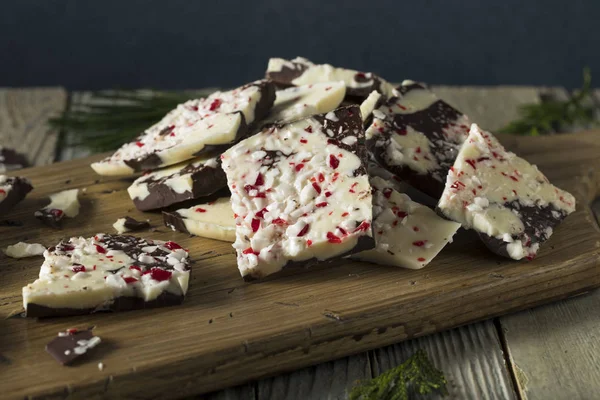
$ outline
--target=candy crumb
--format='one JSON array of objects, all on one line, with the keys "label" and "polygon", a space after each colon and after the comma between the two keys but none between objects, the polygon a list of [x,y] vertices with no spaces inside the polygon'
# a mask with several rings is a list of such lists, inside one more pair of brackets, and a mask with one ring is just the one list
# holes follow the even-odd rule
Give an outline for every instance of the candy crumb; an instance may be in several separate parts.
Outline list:
[{"label": "candy crumb", "polygon": [[104,367],[104,365],[101,361],[100,363],[99,361],[98,366],[99,371],[103,371]]}]

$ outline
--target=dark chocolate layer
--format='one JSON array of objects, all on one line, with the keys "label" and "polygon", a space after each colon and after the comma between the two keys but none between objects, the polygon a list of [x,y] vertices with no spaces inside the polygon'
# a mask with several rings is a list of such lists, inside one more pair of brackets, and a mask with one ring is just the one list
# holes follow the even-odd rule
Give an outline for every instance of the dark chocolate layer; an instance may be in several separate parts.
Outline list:
[{"label": "dark chocolate layer", "polygon": [[174,229],[179,232],[190,234],[186,227],[182,217],[175,211],[168,211],[170,212],[163,211],[162,213],[163,219],[165,226],[171,229]]},{"label": "dark chocolate layer", "polygon": [[124,225],[125,228],[131,231],[136,231],[145,230],[150,228],[150,223],[147,221],[139,221],[134,219],[134,218],[128,216],[124,216],[125,220]]},{"label": "dark chocolate layer", "polygon": [[156,299],[146,302],[142,298],[134,297],[122,297],[115,299],[112,303],[100,308],[85,308],[81,309],[73,308],[53,308],[33,303],[28,304],[26,314],[27,317],[37,318],[56,317],[60,317],[91,314],[98,312],[117,312],[158,308],[178,305],[182,304],[185,295],[177,295],[167,292],[162,292]]}]

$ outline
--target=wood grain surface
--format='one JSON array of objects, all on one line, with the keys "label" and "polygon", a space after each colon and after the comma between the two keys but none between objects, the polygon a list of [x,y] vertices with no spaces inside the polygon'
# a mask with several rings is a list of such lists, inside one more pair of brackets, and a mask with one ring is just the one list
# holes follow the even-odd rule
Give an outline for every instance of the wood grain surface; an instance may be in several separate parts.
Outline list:
[{"label": "wood grain surface", "polygon": [[32,88],[24,89],[0,88],[0,145],[14,149],[26,155],[32,165],[45,165],[54,162],[56,145],[58,140],[58,132],[49,128],[46,122],[49,117],[60,115],[66,106],[67,94],[63,88]]},{"label": "wood grain surface", "polygon": [[[493,257],[470,233],[464,232],[426,269],[415,271],[346,262],[333,266],[288,271],[284,276],[256,284],[245,284],[239,277],[229,244],[169,232],[165,229],[145,236],[161,239],[171,238],[187,246],[196,261],[189,295],[183,306],[167,309],[37,321],[13,317],[0,321],[0,352],[4,361],[1,366],[5,392],[16,398],[70,394],[74,398],[100,398],[104,395],[164,398],[209,391],[256,378],[343,356],[568,296],[600,285],[598,270],[600,234],[587,205],[597,193],[598,179],[593,170],[597,163],[599,133],[587,133],[541,138],[503,137],[505,143],[539,165],[553,182],[575,194],[580,204],[578,211],[567,219],[533,262],[519,263]],[[124,190],[128,184],[126,180],[101,178],[92,174],[88,159],[23,171],[19,174],[32,178],[36,189],[11,217],[26,222],[23,228],[0,227],[0,247],[23,239],[50,245],[63,236],[93,234],[99,231],[112,231],[111,225],[118,217],[128,214],[141,219],[145,216],[134,210]],[[58,331],[68,327],[94,325],[105,343],[71,374],[65,374],[42,349]],[[43,230],[31,214],[51,192],[73,187],[88,188],[82,197],[83,211],[75,220],[68,221],[63,231]],[[20,311],[20,288],[37,276],[40,259],[14,260],[2,256],[3,284],[0,307],[0,316],[6,317]],[[145,214],[156,226],[160,226],[159,214]],[[102,372],[96,368],[100,360],[106,365]],[[30,376],[37,377],[34,385]]]}]

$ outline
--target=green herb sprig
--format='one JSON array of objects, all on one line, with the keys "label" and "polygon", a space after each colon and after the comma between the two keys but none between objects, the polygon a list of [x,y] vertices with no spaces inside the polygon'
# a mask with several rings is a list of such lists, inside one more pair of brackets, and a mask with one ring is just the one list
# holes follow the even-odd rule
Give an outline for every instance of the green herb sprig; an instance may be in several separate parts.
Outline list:
[{"label": "green herb sprig", "polygon": [[444,396],[448,394],[446,386],[447,382],[442,372],[435,367],[428,358],[426,353],[421,348],[417,352],[397,367],[393,368],[370,380],[365,382],[360,382],[359,385],[354,387],[350,393],[349,400],[408,400],[409,392],[409,386],[413,386],[417,393],[424,395],[436,391]]},{"label": "green herb sprig", "polygon": [[590,125],[595,122],[594,107],[588,103],[587,105],[585,101],[590,99],[592,94],[591,79],[591,73],[589,68],[584,68],[583,73],[583,87],[566,101],[550,100],[543,100],[538,104],[529,104],[522,106],[519,110],[520,119],[510,123],[499,131],[505,133],[536,136],[556,132],[564,131],[575,125]]},{"label": "green herb sprig", "polygon": [[114,90],[93,92],[84,104],[77,104],[75,108],[64,113],[61,117],[50,119],[49,125],[64,132],[70,132],[75,138],[75,142],[68,145],[73,146],[82,146],[95,151],[106,151],[115,149],[137,137],[146,129],[158,121],[179,104],[193,98],[199,98],[207,95],[213,90],[207,90],[200,92],[153,91],[145,90],[129,91]]}]

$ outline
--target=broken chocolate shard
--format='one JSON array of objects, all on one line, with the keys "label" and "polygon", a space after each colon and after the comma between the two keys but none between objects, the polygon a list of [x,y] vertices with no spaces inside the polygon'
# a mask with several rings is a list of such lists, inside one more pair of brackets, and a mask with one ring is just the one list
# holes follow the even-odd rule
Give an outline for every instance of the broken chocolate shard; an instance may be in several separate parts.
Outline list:
[{"label": "broken chocolate shard", "polygon": [[266,77],[272,80],[280,87],[284,87],[313,84],[325,82],[340,81],[345,82],[347,99],[354,103],[359,103],[366,99],[373,90],[378,91],[388,98],[391,94],[394,86],[375,74],[368,72],[362,72],[354,70],[334,67],[328,64],[315,64],[305,58],[299,57],[291,60],[287,60],[279,58],[270,58],[266,73]]},{"label": "broken chocolate shard", "polygon": [[575,199],[571,194],[552,185],[536,166],[506,150],[491,133],[480,130],[478,126],[473,124],[469,134],[448,174],[445,189],[438,204],[438,211],[448,218],[462,224],[463,228],[475,230],[489,249],[495,253],[518,260],[524,258],[531,259],[535,257],[543,243],[550,238],[558,224],[575,210]]},{"label": "broken chocolate shard", "polygon": [[73,218],[79,214],[80,204],[78,200],[79,189],[70,189],[50,195],[50,204],[34,213],[34,216],[47,225],[56,229],[61,229],[62,225],[62,221],[64,217]]},{"label": "broken chocolate shard", "polygon": [[367,147],[377,163],[417,189],[438,200],[444,188],[447,172],[454,162],[461,146],[468,134],[470,123],[466,116],[435,96],[425,85],[410,81],[406,81],[396,89],[396,96],[391,98],[378,109],[373,111],[373,120],[366,131]]},{"label": "broken chocolate shard", "polygon": [[73,238],[47,250],[44,255],[45,260],[37,280],[23,288],[23,300],[27,317],[41,317],[79,315],[102,311],[120,311],[159,307],[180,304],[183,300],[188,288],[190,269],[187,251],[174,242],[166,242],[121,235],[98,234],[92,238]]},{"label": "broken chocolate shard", "polygon": [[33,187],[28,179],[19,177],[8,177],[4,175],[0,175],[0,215],[5,214],[17,204],[22,201],[33,188]]},{"label": "broken chocolate shard", "polygon": [[102,342],[101,341],[100,337],[94,335],[91,330],[80,330],[70,329],[64,332],[60,332],[57,337],[46,345],[46,351],[62,365],[68,365],[86,354],[92,349]]},{"label": "broken chocolate shard", "polygon": [[241,142],[222,155],[223,169],[227,175],[231,196],[232,210],[236,216],[236,249],[241,277],[263,278],[289,265],[305,264],[337,258],[374,247],[371,226],[372,215],[371,190],[365,168],[367,159],[364,149],[364,133],[359,106],[337,108],[333,111],[285,124],[274,125]]},{"label": "broken chocolate shard", "polygon": [[101,161],[92,164],[92,168],[100,175],[132,175],[138,172],[173,165],[193,158],[207,152],[223,151],[244,137],[253,123],[265,117],[275,100],[275,84],[266,80],[260,80],[226,92],[215,92],[206,98],[191,100],[179,105],[156,124],[146,130],[135,140],[122,146],[111,156]]},{"label": "broken chocolate shard", "polygon": [[137,209],[145,211],[163,208],[189,200],[208,196],[226,187],[226,177],[221,167],[218,155],[210,156],[196,159],[190,162],[185,162],[172,167],[155,171],[141,177],[134,181],[132,185],[128,188],[128,192]]},{"label": "broken chocolate shard", "polygon": [[150,228],[150,223],[147,221],[138,221],[133,218],[127,216],[123,218],[125,218],[124,227],[130,230],[131,231],[138,231],[148,229]]}]

